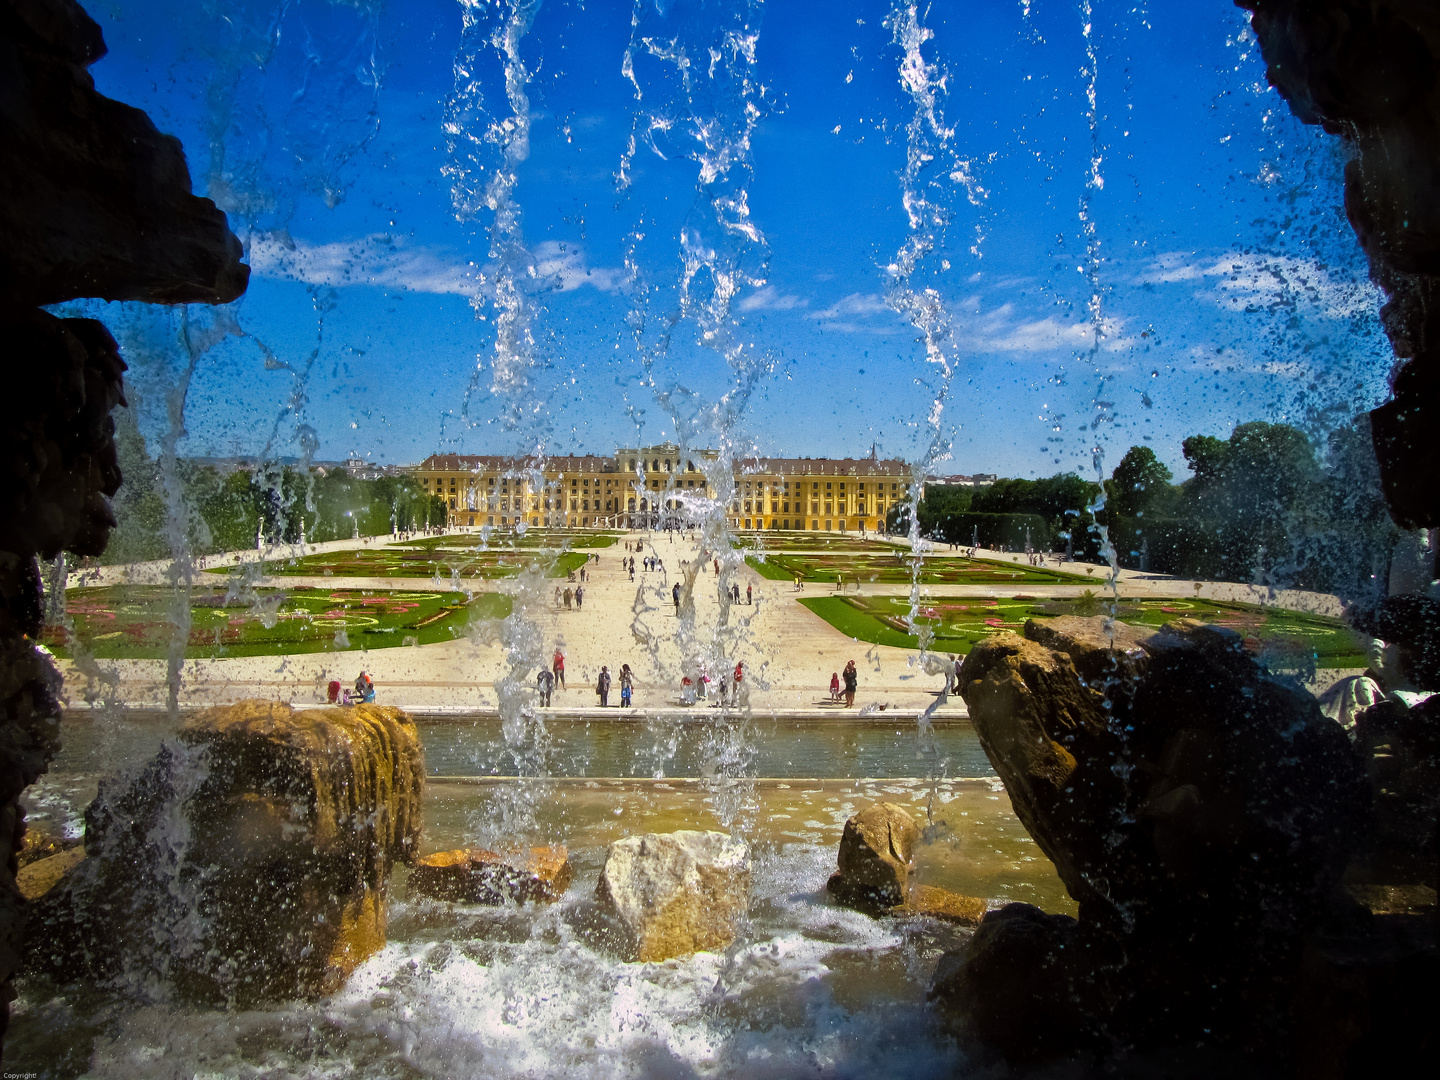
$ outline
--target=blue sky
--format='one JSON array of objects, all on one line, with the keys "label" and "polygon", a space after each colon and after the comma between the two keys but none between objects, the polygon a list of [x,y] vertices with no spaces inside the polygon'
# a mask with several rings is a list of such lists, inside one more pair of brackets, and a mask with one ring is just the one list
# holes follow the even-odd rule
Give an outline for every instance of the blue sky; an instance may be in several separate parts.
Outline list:
[{"label": "blue sky", "polygon": [[[911,179],[932,212],[912,230],[902,199],[916,98],[902,81],[894,11],[881,3],[543,2],[515,51],[527,74],[528,155],[514,154],[512,248],[492,246],[493,211],[473,201],[494,179],[513,125],[502,52],[489,43],[511,4],[449,1],[114,2],[90,5],[111,50],[92,70],[101,91],[142,107],[185,144],[197,190],[215,196],[250,249],[252,288],[227,314],[232,333],[195,361],[182,448],[193,453],[296,453],[297,432],[314,430],[318,457],[413,461],[434,450],[591,452],[675,435],[677,418],[693,440],[774,454],[919,456],[929,443],[942,374],[894,303],[896,253],[918,237],[929,250],[901,284],[933,299],[949,325],[941,349],[954,374],[939,425],[953,456],[938,471],[1040,475],[1090,467],[1096,445],[1112,465],[1131,443],[1147,442],[1183,476],[1179,440],[1253,419],[1290,420],[1316,429],[1381,399],[1390,356],[1376,322],[1377,299],[1340,208],[1341,160],[1334,142],[1296,123],[1268,86],[1243,14],[1224,0],[1114,5],[1084,3],[934,3],[912,14],[932,35],[918,47],[940,120],[917,130],[936,160]],[[164,427],[163,400],[187,360],[169,338],[178,316],[98,304],[123,339],[148,436]],[[531,345],[495,359],[496,281],[517,281]],[[710,285],[730,273],[739,291],[717,310]],[[722,177],[701,191],[697,178],[720,160]],[[688,253],[692,307],[680,306]],[[726,200],[729,228],[717,223],[714,199]]]}]

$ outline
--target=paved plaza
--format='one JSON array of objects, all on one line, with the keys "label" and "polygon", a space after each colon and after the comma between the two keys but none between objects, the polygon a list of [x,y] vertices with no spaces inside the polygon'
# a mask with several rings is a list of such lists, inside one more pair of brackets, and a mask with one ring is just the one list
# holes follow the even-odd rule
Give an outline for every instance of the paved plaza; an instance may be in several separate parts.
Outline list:
[{"label": "paved plaza", "polygon": [[[619,668],[628,662],[635,674],[635,706],[642,716],[695,708],[681,703],[682,652],[672,590],[682,565],[700,556],[700,546],[679,535],[633,532],[595,554],[587,566],[583,609],[568,609],[554,602],[554,589],[579,584],[561,579],[477,581],[266,576],[255,551],[210,557],[208,566],[246,575],[251,585],[290,588],[424,588],[508,592],[541,635],[524,643],[531,657],[549,658],[557,646],[566,653],[567,685],[554,691],[554,716],[625,719],[619,704]],[[709,559],[694,584],[695,628],[692,644],[719,640],[728,668],[745,663],[748,703],[757,712],[780,715],[915,715],[936,703],[945,679],[920,667],[918,651],[855,641],[797,601],[835,593],[834,585],[766,580],[733,554],[730,580],[738,584],[743,601],[729,609],[726,630],[718,632],[721,613],[713,562]],[[299,703],[323,702],[331,679],[349,687],[363,668],[374,677],[379,701],[430,714],[493,712],[498,708],[497,685],[513,662],[501,625],[491,623],[453,641],[427,645],[289,655],[186,660],[181,677],[180,704],[196,706],[260,696]],[[101,697],[157,707],[168,699],[164,660],[100,660],[97,667],[61,661],[72,708]],[[1284,593],[1270,596],[1253,586],[1202,582],[1199,593],[1208,599],[1268,603],[1328,615],[1340,614],[1336,599],[1318,594]],[[170,580],[168,562],[88,570],[71,576],[70,585],[159,584]],[[1193,597],[1196,583],[1122,569],[1118,583],[1125,596]],[[1009,597],[1016,585],[922,585],[922,597]],[[1094,577],[1094,583],[1040,586],[1046,596],[1065,597],[1102,589],[1109,568],[1070,563],[1064,569]],[[853,659],[860,674],[854,709],[830,702],[829,681]],[[391,542],[383,537],[304,546],[303,553],[375,547]],[[848,594],[906,596],[907,589],[892,583],[845,584]],[[608,709],[602,712],[594,686],[602,664],[615,676]],[[621,564],[637,541],[644,543],[633,582]],[[953,696],[934,713],[938,717],[964,717],[964,703]],[[981,551],[978,556],[1026,565],[1026,556]],[[642,559],[653,552],[662,559],[665,571],[642,571]],[[712,650],[709,672],[717,684],[722,673]],[[532,686],[538,662],[522,666]],[[766,537],[769,549],[784,550],[784,542]],[[222,583],[222,575],[198,574],[208,582]],[[718,707],[713,696],[698,707]]]}]

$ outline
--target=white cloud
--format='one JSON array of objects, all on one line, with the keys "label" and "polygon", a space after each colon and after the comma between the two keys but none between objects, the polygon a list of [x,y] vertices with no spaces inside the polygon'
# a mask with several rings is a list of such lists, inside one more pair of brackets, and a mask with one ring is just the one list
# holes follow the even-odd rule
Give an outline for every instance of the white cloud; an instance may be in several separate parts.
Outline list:
[{"label": "white cloud", "polygon": [[[316,244],[296,240],[285,233],[255,234],[250,238],[249,262],[255,275],[331,286],[362,285],[427,293],[473,296],[485,294],[494,267],[479,267],[448,251],[410,246],[404,238],[379,233],[350,241]],[[609,292],[618,291],[623,277],[621,269],[589,268],[581,250],[548,240],[534,248],[531,280],[542,290],[565,292],[588,286]]]},{"label": "white cloud", "polygon": [[1135,278],[1137,284],[1165,284],[1193,282],[1201,286],[1193,295],[1222,308],[1235,312],[1304,306],[1329,319],[1349,319],[1375,310],[1380,298],[1377,288],[1369,282],[1340,278],[1317,262],[1292,256],[1239,253],[1214,259],[1196,259],[1193,253],[1172,252],[1158,256],[1148,269]]},{"label": "white cloud", "polygon": [[619,268],[588,267],[583,252],[573,246],[554,241],[543,241],[534,250],[536,276],[552,291],[566,292],[587,286],[607,292],[619,291],[625,273]]},{"label": "white cloud", "polygon": [[450,255],[424,248],[409,248],[403,239],[380,233],[352,241],[316,244],[296,240],[284,233],[252,234],[249,247],[249,262],[253,273],[263,277],[288,279],[332,286],[365,285],[422,292],[474,296],[481,290],[483,276],[474,265],[460,262]]},{"label": "white cloud", "polygon": [[744,312],[760,310],[787,311],[808,306],[809,301],[796,295],[778,293],[773,286],[765,285],[739,300],[738,309]]},{"label": "white cloud", "polygon": [[[988,313],[977,313],[975,317],[957,326],[956,335],[966,346],[977,352],[1039,353],[1060,351],[1074,352],[1088,350],[1094,341],[1093,330],[1089,322],[1067,321],[1051,316],[1038,320],[1016,321],[1013,305],[1005,304]],[[1123,320],[1112,317],[1102,320],[1101,349],[1111,352],[1125,344]]]},{"label": "white cloud", "polygon": [[812,313],[807,317],[820,321],[832,321],[859,317],[863,318],[883,313],[895,313],[879,294],[870,294],[852,293],[842,298],[823,310]]}]

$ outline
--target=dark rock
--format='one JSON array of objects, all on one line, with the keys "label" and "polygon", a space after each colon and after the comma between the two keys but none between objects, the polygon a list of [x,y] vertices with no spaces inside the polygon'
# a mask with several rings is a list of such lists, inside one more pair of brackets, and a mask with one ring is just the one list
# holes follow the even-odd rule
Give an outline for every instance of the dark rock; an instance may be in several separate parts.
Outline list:
[{"label": "dark rock", "polygon": [[913,817],[901,807],[886,801],[870,805],[847,820],[839,846],[837,872],[828,880],[827,889],[842,904],[878,914],[905,903],[908,892],[914,847],[920,838],[920,830]]},{"label": "dark rock", "polygon": [[1440,952],[1436,946],[1434,919],[1409,916],[1384,916],[1373,919],[1363,933],[1340,936],[1319,936],[1307,944],[1300,967],[1294,1014],[1295,1075],[1318,1080],[1408,1075],[1434,1054],[1435,1015],[1440,1011]]},{"label": "dark rock", "polygon": [[110,412],[121,403],[121,363],[113,340],[100,323],[85,319],[58,319],[35,308],[80,297],[153,301],[226,303],[243,293],[248,277],[241,246],[213,202],[193,195],[179,141],[158,132],[145,113],[99,95],[86,68],[106,53],[99,28],[74,0],[5,0],[0,5],[0,236],[0,329],[8,394],[0,414],[0,844],[7,845],[0,866],[0,1038],[4,1033],[26,912],[15,882],[24,827],[17,796],[44,771],[56,748],[58,676],[32,646],[44,610],[36,555],[99,555],[114,523],[108,502],[120,483]]},{"label": "dark rock", "polygon": [[1031,1062],[1048,1057],[1076,1053],[1095,1039],[1089,1027],[1089,1003],[1081,1003],[1088,990],[1077,955],[1081,951],[1077,921],[1067,916],[1048,914],[1030,905],[1013,903],[987,914],[966,946],[942,958],[928,996],[968,1037],[996,1050],[1014,1062]]},{"label": "dark rock", "polygon": [[[1358,715],[1355,730],[1357,746],[1366,765],[1374,804],[1372,848],[1402,856],[1402,861],[1421,867],[1427,885],[1435,885],[1436,823],[1440,813],[1440,694],[1409,708],[1394,698],[1382,701]],[[1405,884],[1410,882],[1392,880],[1386,883]]]},{"label": "dark rock", "polygon": [[205,711],[183,725],[178,737],[134,776],[106,781],[86,814],[86,859],[37,905],[31,928],[30,966],[61,981],[162,978],[188,999],[237,1003],[331,992],[364,958],[384,944],[387,882],[394,865],[413,860],[419,836],[425,770],[414,723],[399,709],[367,705],[296,712],[287,704],[253,701]]},{"label": "dark rock", "polygon": [[1420,690],[1440,691],[1440,600],[1415,594],[1389,596],[1381,601],[1374,610],[1356,613],[1354,623],[1367,634],[1399,647],[1401,674]]},{"label": "dark rock", "polygon": [[1384,494],[1393,519],[1404,528],[1440,526],[1440,441],[1440,296],[1440,86],[1436,65],[1440,52],[1440,6],[1426,0],[1236,0],[1253,13],[1252,23],[1267,63],[1267,75],[1298,118],[1346,139],[1352,155],[1345,172],[1345,210],[1370,263],[1371,277],[1390,297],[1380,315],[1400,364],[1392,379],[1393,400],[1371,412],[1371,426]]},{"label": "dark rock", "polygon": [[1005,784],[1015,810],[1081,906],[1076,938],[1083,946],[1090,1028],[1127,1047],[1192,1039],[1274,1049],[1274,1032],[1283,1029],[1303,937],[1330,918],[1343,871],[1366,826],[1367,793],[1359,761],[1340,726],[1322,716],[1314,699],[1264,676],[1235,634],[1184,620],[1150,634],[1096,618],[1027,623],[1026,638],[999,634],[976,646],[961,669],[962,694],[987,755]]},{"label": "dark rock", "polygon": [[419,858],[412,869],[408,884],[409,894],[454,902],[493,905],[530,902],[555,902],[562,898],[574,875],[564,846],[547,846],[504,854],[478,849],[462,849],[436,853]]},{"label": "dark rock", "polygon": [[[114,433],[113,408],[124,403],[122,379],[125,368],[113,339],[103,325],[92,319],[62,319],[37,311],[16,318],[7,329],[15,355],[27,361],[8,374],[7,421],[0,429],[0,458],[10,464],[0,475],[0,504],[10,509],[0,522],[0,550],[24,554],[27,572],[30,554],[50,559],[64,550],[80,555],[101,555],[115,521],[109,502],[121,483]],[[39,610],[29,599],[21,608],[11,609],[11,623],[32,636],[38,632]],[[26,583],[38,594],[38,581],[26,574]]]},{"label": "dark rock", "polygon": [[11,307],[39,306],[81,297],[173,303],[227,303],[242,294],[249,278],[239,242],[212,201],[192,195],[185,156],[177,139],[160,133],[144,112],[99,95],[86,68],[106,51],[98,28],[73,0],[12,0],[0,6],[0,142],[7,166],[0,173],[0,234],[7,238],[0,255],[0,294]]}]

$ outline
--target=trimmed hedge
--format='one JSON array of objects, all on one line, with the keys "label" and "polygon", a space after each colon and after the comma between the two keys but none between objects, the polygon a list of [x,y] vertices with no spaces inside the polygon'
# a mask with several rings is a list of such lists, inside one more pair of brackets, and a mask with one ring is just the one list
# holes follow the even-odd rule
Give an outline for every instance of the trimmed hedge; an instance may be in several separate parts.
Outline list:
[{"label": "trimmed hedge", "polygon": [[1055,530],[1041,515],[1030,513],[1007,513],[999,514],[966,512],[947,515],[938,520],[935,531],[939,538],[947,542],[970,546],[978,540],[979,546],[993,550],[1006,547],[1013,551],[1024,551],[1028,529],[1032,548],[1037,551],[1052,551]]}]

